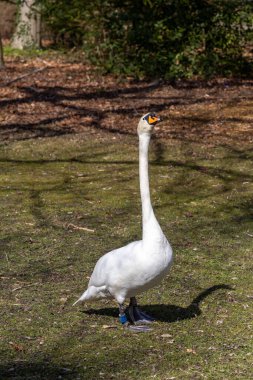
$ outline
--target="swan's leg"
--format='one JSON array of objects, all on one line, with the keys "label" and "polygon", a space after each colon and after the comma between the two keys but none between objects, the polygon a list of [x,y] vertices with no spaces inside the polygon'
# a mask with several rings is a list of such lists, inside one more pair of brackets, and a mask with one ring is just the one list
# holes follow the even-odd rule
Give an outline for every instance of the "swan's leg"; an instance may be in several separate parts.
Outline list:
[{"label": "swan's leg", "polygon": [[129,322],[125,313],[125,308],[123,304],[119,304],[119,320],[123,327],[134,332],[146,332],[151,330],[149,327],[141,325],[140,326],[136,325],[131,325]]},{"label": "swan's leg", "polygon": [[154,320],[155,319],[142,311],[138,308],[137,301],[135,297],[131,297],[130,300],[130,302],[128,310],[129,316],[132,322],[135,323],[137,322],[142,323],[152,323]]},{"label": "swan's leg", "polygon": [[119,319],[120,323],[124,326],[128,326],[129,324],[127,317],[125,313],[125,308],[123,304],[119,304]]}]

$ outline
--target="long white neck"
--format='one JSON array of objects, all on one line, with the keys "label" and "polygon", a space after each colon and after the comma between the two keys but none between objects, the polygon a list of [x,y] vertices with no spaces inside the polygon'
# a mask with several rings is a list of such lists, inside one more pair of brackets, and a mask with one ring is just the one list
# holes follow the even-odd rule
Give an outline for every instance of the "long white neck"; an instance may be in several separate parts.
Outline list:
[{"label": "long white neck", "polygon": [[150,196],[149,180],[148,167],[148,151],[150,139],[150,135],[145,133],[139,135],[139,167],[140,185],[140,189],[142,208],[142,221],[143,237],[143,241],[150,241],[151,238],[158,234],[162,234],[161,229],[155,217],[152,206]]}]

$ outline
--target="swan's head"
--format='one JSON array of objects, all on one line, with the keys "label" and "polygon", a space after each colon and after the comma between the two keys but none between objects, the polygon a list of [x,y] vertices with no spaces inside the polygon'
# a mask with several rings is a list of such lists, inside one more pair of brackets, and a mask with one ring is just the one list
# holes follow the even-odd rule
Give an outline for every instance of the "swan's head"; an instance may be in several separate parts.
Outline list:
[{"label": "swan's head", "polygon": [[147,114],[142,116],[139,121],[137,131],[139,135],[144,134],[151,134],[152,131],[155,125],[160,121],[160,117],[154,113],[147,113]]}]

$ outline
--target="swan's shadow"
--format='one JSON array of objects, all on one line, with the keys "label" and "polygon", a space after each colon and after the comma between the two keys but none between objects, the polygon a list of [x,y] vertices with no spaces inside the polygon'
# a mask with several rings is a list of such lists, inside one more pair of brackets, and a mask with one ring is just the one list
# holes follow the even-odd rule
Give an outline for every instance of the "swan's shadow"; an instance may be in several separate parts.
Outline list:
[{"label": "swan's shadow", "polygon": [[[174,305],[157,304],[153,305],[141,305],[141,309],[154,317],[158,321],[170,323],[182,320],[194,318],[197,316],[201,315],[200,303],[208,296],[214,292],[221,289],[232,290],[234,289],[231,286],[223,284],[215,285],[203,291],[196,297],[193,300],[189,306],[185,307]],[[96,309],[92,309],[84,310],[83,312],[90,315],[103,315],[115,317],[118,315],[118,308],[103,308],[98,310]]]}]

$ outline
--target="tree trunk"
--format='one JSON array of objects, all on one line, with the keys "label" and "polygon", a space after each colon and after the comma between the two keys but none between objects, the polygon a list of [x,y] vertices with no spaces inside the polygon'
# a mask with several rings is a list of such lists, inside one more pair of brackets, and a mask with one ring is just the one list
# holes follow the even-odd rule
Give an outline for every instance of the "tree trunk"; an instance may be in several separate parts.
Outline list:
[{"label": "tree trunk", "polygon": [[1,33],[0,34],[0,69],[3,69],[5,66],[4,62],[3,47]]},{"label": "tree trunk", "polygon": [[41,35],[40,37],[41,27],[41,17],[38,9],[35,5],[35,0],[26,0],[21,3],[18,16],[18,20],[15,32],[12,41],[12,47],[20,49],[35,47],[37,48],[40,47],[40,43]]}]

